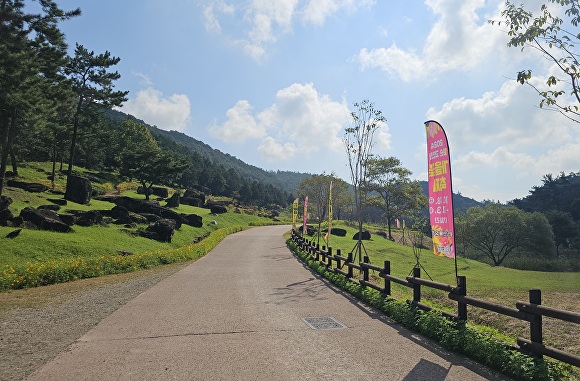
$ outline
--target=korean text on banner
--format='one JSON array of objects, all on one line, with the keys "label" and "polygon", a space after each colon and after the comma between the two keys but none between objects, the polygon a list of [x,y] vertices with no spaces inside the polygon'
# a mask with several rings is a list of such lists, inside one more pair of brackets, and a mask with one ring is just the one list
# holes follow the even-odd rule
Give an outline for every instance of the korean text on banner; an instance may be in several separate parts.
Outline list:
[{"label": "korean text on banner", "polygon": [[451,258],[455,257],[454,228],[451,171],[449,149],[447,138],[445,133],[441,125],[433,120],[425,123],[427,138],[428,168],[429,204],[429,212],[432,231],[433,250],[435,255],[444,256]]},{"label": "korean text on banner", "polygon": [[298,198],[296,198],[293,203],[292,206],[292,227],[294,231],[296,228],[296,223],[298,215]]},{"label": "korean text on banner", "polygon": [[308,211],[307,213],[308,205],[308,196],[306,196],[304,201],[303,218],[302,234],[307,234],[307,219]]}]

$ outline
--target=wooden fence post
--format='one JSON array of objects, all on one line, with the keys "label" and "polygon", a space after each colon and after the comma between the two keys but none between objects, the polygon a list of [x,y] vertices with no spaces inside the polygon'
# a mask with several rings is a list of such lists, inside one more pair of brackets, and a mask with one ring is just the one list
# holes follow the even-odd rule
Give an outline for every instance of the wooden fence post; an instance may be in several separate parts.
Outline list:
[{"label": "wooden fence post", "polygon": [[[336,268],[340,269],[341,267],[341,260],[338,258],[336,258]],[[341,249],[337,249],[337,254],[336,254],[339,258],[341,255]]]},{"label": "wooden fence post", "polygon": [[[385,277],[384,280],[384,291],[383,293],[387,295],[391,295],[391,284],[390,280]],[[384,262],[383,274],[388,275],[390,275],[390,261],[386,260]]]},{"label": "wooden fence post", "polygon": [[[542,334],[542,314],[535,314],[530,323],[530,337],[531,341],[540,344],[542,344],[543,339]],[[530,304],[541,305],[541,289],[529,289],[529,300]]]},{"label": "wooden fence post", "polygon": [[[413,300],[417,302],[420,302],[421,298],[421,285],[414,282],[413,287]],[[416,278],[420,278],[420,267],[414,267],[413,270],[413,277]]]},{"label": "wooden fence post", "polygon": [[[457,279],[457,284],[458,288],[457,293],[460,295],[465,296],[467,295],[466,282],[466,277],[464,276],[458,276]],[[467,304],[462,302],[458,301],[458,316],[460,320],[467,321],[468,316],[467,315]]]},{"label": "wooden fence post", "polygon": [[353,263],[353,255],[352,253],[348,253],[347,261],[348,273],[347,278],[349,279],[353,278],[353,268],[348,265]]},{"label": "wooden fence post", "polygon": [[320,246],[318,243],[316,246],[316,252],[315,250],[316,255],[315,260],[318,261],[319,261],[320,257]]},{"label": "wooden fence post", "polygon": [[[363,280],[367,282],[369,281],[369,271],[368,267],[364,266],[363,269]],[[363,262],[366,264],[370,263],[368,256],[366,256],[363,258]]]},{"label": "wooden fence post", "polygon": [[327,256],[327,267],[331,269],[332,267],[332,248],[330,247],[328,247]]}]

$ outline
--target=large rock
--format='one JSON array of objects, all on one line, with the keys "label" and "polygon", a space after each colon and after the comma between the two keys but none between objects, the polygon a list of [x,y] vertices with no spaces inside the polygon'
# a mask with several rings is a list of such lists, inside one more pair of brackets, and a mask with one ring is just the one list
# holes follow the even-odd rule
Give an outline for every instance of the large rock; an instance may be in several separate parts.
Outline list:
[{"label": "large rock", "polygon": [[38,207],[38,209],[51,210],[55,211],[59,211],[61,208],[61,206],[60,205],[52,204],[48,204],[46,205],[42,205]]},{"label": "large rock", "polygon": [[8,207],[12,204],[13,200],[9,197],[5,196],[0,196],[0,210],[8,209]]},{"label": "large rock", "polygon": [[225,206],[217,204],[213,204],[210,208],[211,213],[216,214],[220,214],[227,213],[227,209]]},{"label": "large rock", "polygon": [[[339,236],[342,237],[346,236],[347,232],[345,229],[339,228],[332,228],[331,231],[331,235]],[[324,229],[323,228],[322,233],[327,234],[328,230],[329,229]]]},{"label": "large rock", "polygon": [[75,175],[69,175],[67,178],[67,183],[66,188],[65,199],[69,201],[81,204],[88,204],[90,201],[92,190],[92,186],[90,181],[88,178]]},{"label": "large rock", "polygon": [[94,210],[90,211],[84,212],[83,213],[79,213],[77,216],[76,224],[82,226],[88,226],[99,225],[103,222],[103,218],[102,214],[98,211]]},{"label": "large rock", "polygon": [[179,192],[175,192],[167,201],[167,202],[165,206],[169,208],[176,208],[180,206],[180,196]]},{"label": "large rock", "polygon": [[154,214],[167,219],[173,219],[176,223],[175,229],[179,229],[184,221],[183,217],[176,212],[168,208],[160,206],[158,202],[143,200],[139,200],[124,196],[113,199],[113,202],[117,205],[122,206],[132,212],[140,214]]},{"label": "large rock", "polygon": [[[371,239],[371,235],[369,231],[365,230],[364,230],[360,236],[360,240],[369,240]],[[359,239],[359,232],[356,232],[352,239],[358,241]]]},{"label": "large rock", "polygon": [[175,221],[171,219],[161,219],[152,224],[144,230],[139,231],[140,236],[147,238],[156,240],[162,242],[171,242],[172,237],[174,233],[175,227]]},{"label": "large rock", "polygon": [[20,211],[20,216],[25,222],[29,222],[39,229],[44,230],[48,230],[60,232],[70,232],[72,231],[71,227],[61,221],[57,213],[51,210],[39,210],[32,207],[26,207]]},{"label": "large rock", "polygon": [[184,193],[182,198],[197,199],[201,200],[201,204],[198,206],[201,206],[205,204],[205,193],[202,191],[195,189],[187,189]]},{"label": "large rock", "polygon": [[[169,196],[168,189],[163,187],[154,187],[156,186],[149,188],[149,193],[150,195],[154,195],[160,197],[166,198]],[[139,186],[137,190],[138,195],[139,194],[145,194],[146,190],[143,186]]]},{"label": "large rock", "polygon": [[345,229],[339,228],[332,228],[331,230],[331,234],[334,235],[342,237],[346,236],[347,232]]},{"label": "large rock", "polygon": [[67,200],[65,199],[61,199],[47,198],[47,202],[48,201],[54,204],[63,206],[67,205]]},{"label": "large rock", "polygon": [[198,207],[202,207],[205,201],[204,200],[204,199],[192,197],[181,197],[180,199],[180,203],[186,205]]},{"label": "large rock", "polygon": [[0,226],[7,226],[9,221],[11,221],[14,217],[11,211],[8,209],[10,204],[12,203],[12,199],[6,196],[0,196]]},{"label": "large rock", "polygon": [[6,208],[7,209],[0,210],[0,226],[8,226],[10,221],[12,221],[14,217],[13,213],[8,209]]},{"label": "large rock", "polygon": [[28,192],[30,192],[39,193],[44,192],[50,188],[40,183],[31,183],[12,180],[8,180],[6,183],[7,186],[9,186],[22,189]]},{"label": "large rock", "polygon": [[111,217],[115,218],[116,219],[128,218],[130,213],[128,209],[122,206],[118,205],[115,205],[111,210]]},{"label": "large rock", "polygon": [[194,227],[198,227],[198,228],[203,226],[203,222],[202,217],[195,214],[182,214],[182,217],[186,220],[186,224]]}]

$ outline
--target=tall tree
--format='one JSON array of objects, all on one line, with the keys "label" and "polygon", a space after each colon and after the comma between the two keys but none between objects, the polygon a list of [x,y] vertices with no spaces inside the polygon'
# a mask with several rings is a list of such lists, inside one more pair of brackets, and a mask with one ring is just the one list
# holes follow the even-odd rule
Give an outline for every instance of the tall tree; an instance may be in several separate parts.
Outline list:
[{"label": "tall tree", "polygon": [[156,184],[168,184],[176,179],[190,165],[182,158],[178,157],[170,152],[160,149],[157,143],[146,126],[128,119],[122,123],[120,154],[120,174],[130,179],[135,179],[139,181],[144,189],[146,199],[148,200],[151,193],[151,188]]},{"label": "tall tree", "polygon": [[354,103],[355,111],[351,112],[352,121],[349,127],[345,128],[345,132],[343,140],[346,150],[351,178],[351,183],[354,189],[354,194],[356,214],[358,223],[359,239],[354,249],[355,257],[359,256],[359,261],[363,260],[362,253],[363,247],[361,238],[363,220],[362,211],[366,198],[366,187],[368,176],[368,164],[369,160],[372,156],[372,151],[374,144],[374,133],[387,121],[381,111],[376,108],[373,102],[366,99],[359,103]]},{"label": "tall tree", "polygon": [[578,25],[580,21],[580,4],[578,0],[549,0],[550,3],[556,4],[562,7],[562,18],[558,16],[559,10],[552,9],[546,4],[542,4],[539,14],[535,15],[530,11],[524,8],[524,5],[517,6],[510,1],[506,1],[506,8],[501,12],[509,29],[508,34],[510,38],[507,46],[539,50],[544,58],[552,62],[557,68],[557,73],[549,76],[544,86],[540,87],[533,85],[530,81],[532,77],[532,69],[520,70],[517,74],[517,82],[530,85],[540,96],[539,106],[559,112],[575,122],[580,123],[580,67],[578,46],[580,45],[580,34],[578,30]]},{"label": "tall tree", "polygon": [[332,181],[332,189],[333,205],[337,199],[340,199],[342,193],[346,191],[348,185],[344,180],[337,178],[335,173],[327,174],[323,172],[323,173],[319,175],[315,174],[309,178],[303,179],[299,185],[296,191],[298,195],[303,198],[307,196],[309,197],[309,210],[314,211],[313,216],[318,222],[319,232],[321,224],[327,217],[329,198],[330,185]]},{"label": "tall tree", "polygon": [[68,170],[68,176],[72,174],[75,157],[75,152],[78,135],[79,122],[81,114],[85,105],[105,108],[109,108],[113,106],[120,106],[126,99],[127,91],[114,91],[114,81],[120,78],[120,74],[116,71],[108,71],[111,67],[116,65],[120,60],[120,58],[111,56],[111,53],[107,51],[101,54],[95,55],[94,51],[89,51],[82,45],[76,43],[75,55],[70,60],[65,68],[65,72],[72,82],[72,87],[77,96],[76,107],[73,119],[73,131],[71,141]]},{"label": "tall tree", "polygon": [[31,119],[35,106],[38,110],[46,105],[42,96],[43,90],[59,81],[59,72],[66,56],[66,46],[63,33],[58,29],[58,22],[80,15],[80,8],[69,12],[62,11],[52,0],[38,0],[41,11],[33,14],[25,12],[25,2],[21,0],[0,0],[0,90],[0,146],[2,153],[0,164],[0,195],[2,194],[5,174],[9,151],[13,151],[13,145],[18,136],[19,129],[27,118]]},{"label": "tall tree", "polygon": [[421,184],[417,181],[410,180],[411,171],[403,167],[400,160],[395,157],[382,158],[380,157],[372,157],[368,163],[368,175],[369,181],[368,190],[377,193],[368,202],[379,207],[385,214],[388,230],[388,238],[393,241],[391,226],[392,222],[399,218],[406,216],[410,216],[418,213],[420,209],[427,207],[427,198],[422,192]]},{"label": "tall tree", "polygon": [[544,215],[538,212],[530,213],[521,210],[513,206],[504,206],[499,204],[491,203],[483,207],[475,207],[468,209],[466,218],[470,221],[465,227],[469,246],[485,255],[497,266],[501,265],[508,256],[518,249],[524,249],[539,254],[548,255],[555,252],[554,237],[548,221]]},{"label": "tall tree", "polygon": [[556,253],[558,256],[560,247],[569,247],[571,242],[580,235],[580,230],[579,225],[575,223],[570,214],[563,211],[552,210],[544,213],[546,216],[552,228],[554,235],[554,239],[556,247]]}]

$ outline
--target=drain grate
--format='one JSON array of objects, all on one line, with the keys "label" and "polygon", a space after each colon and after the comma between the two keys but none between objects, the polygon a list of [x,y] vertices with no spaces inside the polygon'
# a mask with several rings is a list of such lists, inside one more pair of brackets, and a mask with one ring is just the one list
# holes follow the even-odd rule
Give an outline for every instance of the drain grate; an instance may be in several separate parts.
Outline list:
[{"label": "drain grate", "polygon": [[321,316],[323,317],[307,317],[302,319],[310,328],[319,330],[326,329],[339,329],[346,328],[345,326],[333,318],[331,317]]}]

